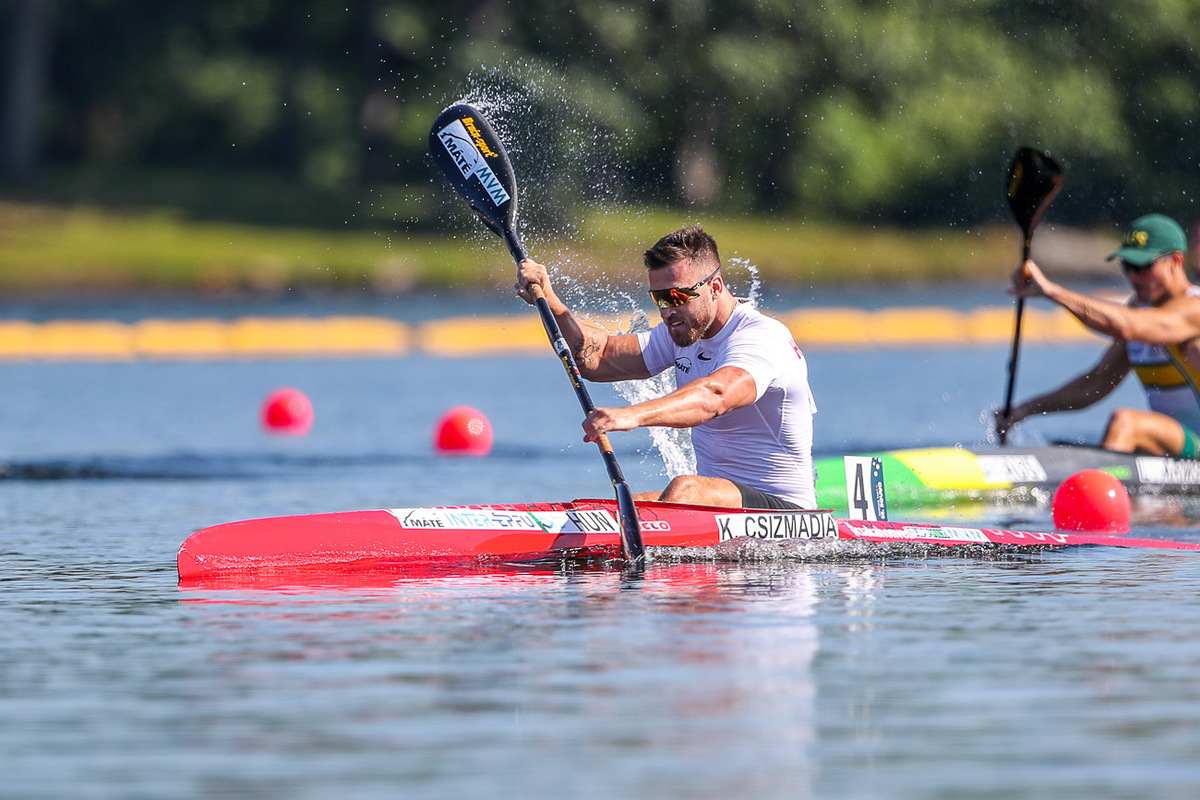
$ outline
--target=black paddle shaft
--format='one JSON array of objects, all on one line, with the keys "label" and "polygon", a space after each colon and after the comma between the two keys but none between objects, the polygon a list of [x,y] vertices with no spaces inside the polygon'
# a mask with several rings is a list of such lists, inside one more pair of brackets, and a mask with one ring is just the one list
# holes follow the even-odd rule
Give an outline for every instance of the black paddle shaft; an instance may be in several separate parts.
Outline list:
[{"label": "black paddle shaft", "polygon": [[[469,104],[458,104],[445,109],[434,122],[429,137],[430,151],[435,161],[457,191],[471,206],[489,229],[503,238],[514,260],[519,264],[527,257],[516,233],[517,197],[515,175],[505,148],[486,118]],[[644,547],[633,498],[606,433],[596,438],[617,498],[622,546],[626,559],[636,565],[644,563]],[[572,353],[539,286],[530,286],[546,333],[568,376],[584,413],[589,414],[595,409]]]},{"label": "black paddle shaft", "polygon": [[[584,382],[573,354],[562,333],[559,325],[540,287],[534,284],[530,287],[535,299],[535,304],[552,348],[560,359],[577,396],[578,401],[585,414],[590,414],[596,407]],[[596,439],[601,451],[614,486],[619,488],[627,484],[608,437],[603,433]],[[502,234],[516,262],[519,264],[527,257],[514,231],[508,230]]]},{"label": "black paddle shaft", "polygon": [[[1028,147],[1021,147],[1011,163],[1007,177],[1006,191],[1012,213],[1021,229],[1023,238],[1022,265],[1030,258],[1033,232],[1051,201],[1061,188],[1063,178],[1061,167],[1049,155]],[[1006,419],[1011,414],[1021,335],[1021,329],[1025,298],[1019,296],[1016,301],[1016,311],[1013,341],[1009,363],[1004,415]],[[1001,446],[1007,444],[1007,429],[1000,433],[999,437]]]}]

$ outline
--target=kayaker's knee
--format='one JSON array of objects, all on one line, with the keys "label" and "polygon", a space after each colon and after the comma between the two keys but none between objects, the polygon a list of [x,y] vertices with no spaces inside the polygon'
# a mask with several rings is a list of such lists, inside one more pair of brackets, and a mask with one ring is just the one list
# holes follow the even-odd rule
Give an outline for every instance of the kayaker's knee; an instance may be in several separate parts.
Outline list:
[{"label": "kayaker's knee", "polygon": [[698,475],[679,475],[672,479],[662,493],[661,500],[665,502],[686,503],[698,503],[703,492],[702,482]]},{"label": "kayaker's knee", "polygon": [[1131,452],[1135,449],[1137,438],[1138,415],[1133,409],[1119,408],[1112,413],[1102,443],[1104,448],[1120,452]]},{"label": "kayaker's knee", "polygon": [[1181,423],[1170,417],[1156,412],[1137,409],[1120,408],[1113,412],[1102,446],[1115,451],[1179,456],[1186,442],[1185,431]]},{"label": "kayaker's knee", "polygon": [[697,505],[714,505],[732,507],[741,506],[741,495],[736,485],[729,480],[693,475],[679,475],[672,479],[662,494],[661,501]]}]

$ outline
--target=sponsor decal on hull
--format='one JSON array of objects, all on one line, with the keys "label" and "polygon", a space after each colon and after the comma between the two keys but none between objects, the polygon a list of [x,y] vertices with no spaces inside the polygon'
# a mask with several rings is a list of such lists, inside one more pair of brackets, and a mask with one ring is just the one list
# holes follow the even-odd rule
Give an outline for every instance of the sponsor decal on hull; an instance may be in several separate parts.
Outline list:
[{"label": "sponsor decal on hull", "polygon": [[1151,484],[1200,484],[1200,461],[1187,461],[1157,457],[1137,457],[1136,464],[1139,478],[1141,482]]},{"label": "sponsor decal on hull", "polygon": [[969,542],[980,542],[984,543],[992,541],[981,530],[955,527],[922,527],[904,525],[897,527],[884,527],[864,526],[848,523],[849,530],[857,536],[903,540],[923,540]]},{"label": "sponsor decal on hull", "polygon": [[986,482],[990,484],[1016,484],[1045,482],[1049,476],[1035,455],[979,455],[977,461],[984,474]]},{"label": "sponsor decal on hull", "polygon": [[428,507],[387,509],[405,529],[484,530],[537,531],[556,534],[619,533],[619,527],[613,515],[602,509],[539,512],[535,513],[514,510]]},{"label": "sponsor decal on hull", "polygon": [[792,511],[788,512],[776,512],[725,514],[716,514],[720,542],[728,541],[737,538],[754,538],[768,540],[838,538],[837,524],[830,511]]}]

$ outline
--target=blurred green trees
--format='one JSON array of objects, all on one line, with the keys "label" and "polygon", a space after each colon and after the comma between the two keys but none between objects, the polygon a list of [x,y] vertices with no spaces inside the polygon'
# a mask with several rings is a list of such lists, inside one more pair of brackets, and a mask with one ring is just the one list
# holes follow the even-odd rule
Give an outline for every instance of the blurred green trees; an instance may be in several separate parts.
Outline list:
[{"label": "blurred green trees", "polygon": [[[1196,210],[1200,59],[1192,43],[1200,26],[1200,3],[1169,0],[831,0],[821,3],[781,0],[300,0],[6,0],[0,4],[0,36],[5,36],[0,164],[9,187],[36,187],[87,174],[135,186],[141,174],[207,176],[218,186],[255,176],[285,210],[297,204],[286,187],[301,187],[312,196],[371,197],[407,224],[433,224],[438,214],[425,150],[429,123],[442,107],[462,97],[489,103],[512,139],[519,169],[540,174],[559,211],[585,195],[646,204],[682,204],[734,213],[801,214],[857,223],[962,225],[1005,216],[999,178],[1017,145],[1048,149],[1068,170],[1069,189],[1055,205],[1058,220],[1116,223],[1152,208],[1189,222]],[[580,174],[555,182],[555,170],[568,163]],[[236,215],[239,201],[231,188],[220,203]]]}]

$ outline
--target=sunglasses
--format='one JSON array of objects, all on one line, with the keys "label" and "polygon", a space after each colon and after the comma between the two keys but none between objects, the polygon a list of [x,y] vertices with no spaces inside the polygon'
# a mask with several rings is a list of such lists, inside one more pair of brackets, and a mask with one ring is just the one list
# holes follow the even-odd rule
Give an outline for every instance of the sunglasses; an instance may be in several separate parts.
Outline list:
[{"label": "sunglasses", "polygon": [[1124,260],[1120,261],[1122,270],[1127,274],[1142,274],[1148,272],[1161,259],[1157,258],[1145,264],[1135,264]]},{"label": "sunglasses", "polygon": [[658,308],[662,309],[679,307],[699,296],[698,289],[712,280],[720,270],[720,265],[709,276],[688,287],[673,287],[665,289],[650,290],[649,293],[653,301]]}]

